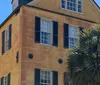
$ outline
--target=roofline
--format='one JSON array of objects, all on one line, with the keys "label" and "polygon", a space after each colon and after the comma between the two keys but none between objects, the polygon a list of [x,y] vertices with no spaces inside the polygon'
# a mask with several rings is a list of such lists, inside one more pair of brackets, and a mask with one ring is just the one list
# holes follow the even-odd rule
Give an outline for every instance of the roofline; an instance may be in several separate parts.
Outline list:
[{"label": "roofline", "polygon": [[0,28],[13,16],[20,8],[22,6],[18,6],[6,19],[0,24]]},{"label": "roofline", "polygon": [[[100,6],[94,1],[96,0],[93,0],[93,1],[100,10]],[[13,0],[11,2],[12,5],[13,1]]]},{"label": "roofline", "polygon": [[[77,17],[70,15],[57,12],[49,10],[42,8],[34,6],[27,5],[22,5],[24,6],[25,6],[38,9],[41,10],[53,13],[65,16],[77,19],[88,22],[96,24],[100,24],[100,23],[90,20]],[[20,7],[23,6],[21,5],[17,7],[5,20],[0,24],[0,28],[13,16],[19,9],[20,11]]]},{"label": "roofline", "polygon": [[96,0],[93,0],[94,4],[99,8],[100,11],[100,6],[94,1]]}]

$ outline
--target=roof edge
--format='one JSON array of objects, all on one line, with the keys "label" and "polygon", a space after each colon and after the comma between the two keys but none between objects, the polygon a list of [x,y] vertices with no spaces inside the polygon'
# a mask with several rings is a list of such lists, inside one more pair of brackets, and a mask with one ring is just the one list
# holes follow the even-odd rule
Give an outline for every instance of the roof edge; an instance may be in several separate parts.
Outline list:
[{"label": "roof edge", "polygon": [[0,29],[9,19],[10,18],[19,10],[20,10],[20,8],[22,5],[18,6],[6,19],[0,24]]},{"label": "roof edge", "polygon": [[93,1],[100,10],[100,6],[94,1],[96,0],[93,0]]},{"label": "roof edge", "polygon": [[[42,8],[34,6],[26,5],[24,5],[25,6],[38,9],[50,12],[54,13],[65,16],[74,18],[85,21],[97,24],[100,24],[99,22],[97,22],[90,20],[77,17],[70,15],[57,12],[49,10]],[[20,8],[22,5],[21,5],[17,7],[5,20],[0,24],[0,28],[13,16],[19,9],[20,11]]]},{"label": "roof edge", "polygon": [[[95,0],[92,0],[93,3],[93,6],[94,4],[96,8],[98,8],[99,13],[100,11],[100,7],[96,2]],[[90,1],[91,1],[91,0],[90,0]]]}]

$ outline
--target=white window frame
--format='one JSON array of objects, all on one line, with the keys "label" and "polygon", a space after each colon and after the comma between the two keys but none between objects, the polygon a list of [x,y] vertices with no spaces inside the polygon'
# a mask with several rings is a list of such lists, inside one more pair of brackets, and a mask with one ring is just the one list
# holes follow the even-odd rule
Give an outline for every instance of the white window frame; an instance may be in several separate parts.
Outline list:
[{"label": "white window frame", "polygon": [[[46,45],[51,46],[53,42],[53,24],[52,20],[44,18],[41,18],[40,21],[40,43]],[[42,40],[41,36],[42,34],[41,35],[42,31],[42,20],[44,20],[48,22],[50,22],[50,44],[48,43],[43,43]],[[47,33],[47,32],[46,31],[46,33]],[[49,33],[48,32],[48,34],[49,34]]]},{"label": "white window frame", "polygon": [[78,1],[80,0],[77,0],[76,11],[67,9],[67,0],[65,0],[65,8],[62,8],[62,0],[60,0],[60,5],[61,9],[73,12],[81,14],[83,14],[83,0],[81,0],[81,12],[78,12]]},{"label": "white window frame", "polygon": [[[69,43],[68,41],[69,45],[68,43],[69,47],[70,48],[72,48],[70,49],[77,47],[79,47],[79,28],[77,26],[73,25],[69,25],[69,33],[68,31],[69,39]],[[70,39],[73,38],[74,39],[74,43],[73,41],[74,45],[73,44],[74,47],[71,47],[71,45],[70,41],[71,43]],[[70,34],[71,30],[73,33],[74,31],[73,36],[69,36],[72,34]],[[75,38],[77,41],[75,45]],[[73,31],[73,29],[74,29],[74,30]],[[76,32],[78,33],[75,33]]]},{"label": "white window frame", "polygon": [[53,85],[53,78],[52,80],[53,76],[53,72],[51,70],[47,70],[41,69],[43,70],[40,70],[40,85],[42,84],[43,85],[43,83],[41,81],[42,77],[41,79],[41,76],[43,76],[42,72],[45,71],[43,72],[47,71],[45,72],[50,72],[50,83],[44,83],[45,85],[49,85],[47,84],[52,85]]},{"label": "white window frame", "polygon": [[5,40],[4,45],[4,53],[6,53],[9,49],[9,39],[10,41],[9,34],[9,26],[5,31],[5,35],[4,33],[5,37],[5,38],[4,42]]},{"label": "white window frame", "polygon": [[8,85],[8,75],[9,74],[5,75],[3,81],[4,85]]}]

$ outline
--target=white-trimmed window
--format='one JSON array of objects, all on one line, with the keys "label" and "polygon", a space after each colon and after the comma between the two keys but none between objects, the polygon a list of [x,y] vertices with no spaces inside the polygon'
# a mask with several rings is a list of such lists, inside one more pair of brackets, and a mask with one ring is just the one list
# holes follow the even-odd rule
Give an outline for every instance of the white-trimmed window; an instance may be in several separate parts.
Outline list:
[{"label": "white-trimmed window", "polygon": [[52,77],[53,79],[52,75],[52,71],[42,70],[40,72],[40,85],[52,85]]},{"label": "white-trimmed window", "polygon": [[52,25],[52,21],[45,19],[41,19],[41,23],[40,36],[40,42],[43,44],[52,45],[53,32],[51,31],[53,30],[52,27],[53,29]]},{"label": "white-trimmed window", "polygon": [[5,40],[4,44],[5,42],[4,46],[5,45],[4,47],[5,53],[8,49],[9,51],[9,39],[10,41],[9,34],[9,29],[8,27],[5,31]]},{"label": "white-trimmed window", "polygon": [[73,11],[81,13],[82,11],[82,0],[61,0],[61,7],[64,9]]},{"label": "white-trimmed window", "polygon": [[12,33],[11,35],[12,25],[11,24],[6,28],[8,29],[5,29],[2,33],[2,53],[3,55],[6,51],[10,50],[11,46],[11,37]]},{"label": "white-trimmed window", "polygon": [[79,42],[79,28],[75,27],[76,26],[69,25],[69,48],[74,48],[78,46]]},{"label": "white-trimmed window", "polygon": [[4,82],[3,80],[4,84],[4,85],[8,85],[8,76],[7,74],[4,78]]}]

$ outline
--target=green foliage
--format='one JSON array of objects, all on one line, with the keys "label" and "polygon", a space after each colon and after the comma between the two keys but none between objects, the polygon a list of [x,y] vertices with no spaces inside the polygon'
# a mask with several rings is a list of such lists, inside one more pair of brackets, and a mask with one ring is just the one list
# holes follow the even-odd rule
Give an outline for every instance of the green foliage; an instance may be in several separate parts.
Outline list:
[{"label": "green foliage", "polygon": [[73,85],[100,85],[100,26],[97,26],[89,30],[84,30],[84,32],[81,32],[80,35],[80,46],[72,50],[72,54],[70,56],[69,54],[68,61],[68,67],[71,78],[73,82]]}]

